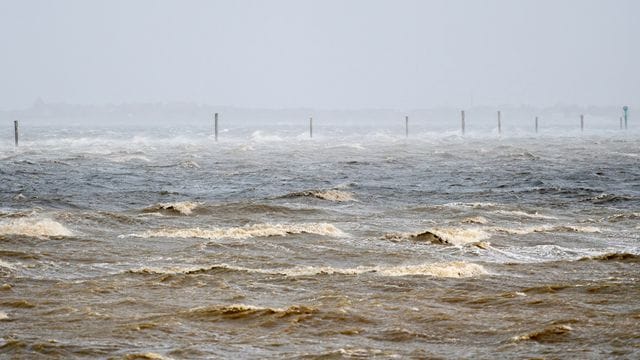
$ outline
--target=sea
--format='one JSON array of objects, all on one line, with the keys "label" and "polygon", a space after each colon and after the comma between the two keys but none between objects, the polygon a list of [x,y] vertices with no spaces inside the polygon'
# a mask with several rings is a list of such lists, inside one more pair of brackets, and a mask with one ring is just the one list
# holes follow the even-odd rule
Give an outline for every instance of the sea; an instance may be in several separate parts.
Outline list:
[{"label": "sea", "polygon": [[365,127],[318,128],[311,139],[304,124],[298,129],[222,128],[217,142],[209,128],[100,126],[81,128],[22,124],[19,147],[13,147],[13,123],[7,123],[0,142],[0,359],[335,359],[358,358],[393,359],[569,359],[640,358],[640,132],[630,130],[517,132],[432,131],[379,130]]}]

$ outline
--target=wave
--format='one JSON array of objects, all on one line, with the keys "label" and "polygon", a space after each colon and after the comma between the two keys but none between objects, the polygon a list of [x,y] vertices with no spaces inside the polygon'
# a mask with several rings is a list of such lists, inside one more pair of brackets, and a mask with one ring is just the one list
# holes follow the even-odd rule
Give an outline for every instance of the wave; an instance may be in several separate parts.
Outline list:
[{"label": "wave", "polygon": [[191,160],[185,160],[179,163],[179,165],[180,167],[188,169],[198,169],[202,167],[195,161]]},{"label": "wave", "polygon": [[537,330],[523,335],[513,337],[512,341],[518,342],[523,341],[528,341],[528,340],[540,342],[553,342],[561,340],[561,338],[568,333],[574,329],[567,325],[559,324],[555,324],[545,328],[541,330]]},{"label": "wave", "polygon": [[415,276],[429,276],[443,278],[461,278],[479,276],[488,274],[485,268],[478,264],[457,261],[453,262],[434,263],[411,265],[385,266],[361,266],[350,268],[337,268],[329,266],[311,266],[280,269],[254,269],[223,264],[219,264],[206,267],[189,267],[181,268],[177,267],[165,268],[142,268],[129,270],[128,273],[144,275],[154,274],[159,275],[174,275],[178,274],[189,275],[201,274],[216,271],[233,271],[274,275],[280,275],[290,277],[299,277],[323,275],[352,275],[371,274],[388,277]]},{"label": "wave", "polygon": [[478,276],[483,275],[487,275],[488,273],[484,267],[478,264],[469,263],[458,261],[457,262],[439,263],[417,265],[389,267],[385,268],[380,268],[377,272],[382,275],[387,276],[427,275],[435,277],[450,278],[461,278]]},{"label": "wave", "polygon": [[304,207],[299,208],[276,205],[248,202],[250,203],[229,203],[217,205],[211,205],[204,207],[198,207],[198,213],[212,213],[217,214],[221,213],[230,214],[276,214],[298,214],[306,213],[310,214],[315,213],[322,213],[323,211],[319,209]]},{"label": "wave", "polygon": [[190,309],[181,313],[185,317],[197,320],[208,320],[212,318],[237,319],[252,319],[264,317],[277,318],[283,318],[298,315],[310,315],[318,312],[317,308],[296,305],[285,308],[278,308],[264,307],[241,304],[233,304],[231,305],[218,305],[198,307]]},{"label": "wave", "polygon": [[486,232],[478,228],[463,229],[457,228],[434,228],[418,233],[410,233],[384,234],[385,239],[394,241],[401,240],[412,240],[433,243],[431,244],[452,245],[460,246],[468,244],[476,243],[489,238],[489,234]]},{"label": "wave", "polygon": [[128,354],[123,357],[124,360],[169,360],[172,358],[165,357],[159,354],[150,352],[146,352],[148,353],[138,353]]},{"label": "wave", "polygon": [[500,210],[495,210],[494,213],[503,215],[520,217],[522,218],[543,219],[553,220],[558,218],[551,216],[549,216],[537,213],[529,213],[522,211],[514,210],[516,211]]},{"label": "wave", "polygon": [[163,203],[159,203],[143,209],[144,212],[169,211],[168,212],[176,213],[184,215],[190,215],[200,204],[195,202],[183,201],[184,202]]},{"label": "wave", "polygon": [[18,218],[19,219],[14,219],[8,222],[0,222],[0,235],[21,235],[35,237],[45,237],[68,236],[73,236],[72,232],[61,224],[52,220],[46,219],[40,219]]},{"label": "wave", "polygon": [[608,253],[600,255],[584,257],[578,260],[581,261],[586,261],[590,260],[601,261],[623,261],[640,262],[640,255],[629,253],[621,253],[615,252],[613,253]]},{"label": "wave", "polygon": [[640,213],[634,213],[625,213],[617,214],[610,216],[606,218],[609,222],[615,222],[627,220],[635,220],[640,219]]},{"label": "wave", "polygon": [[628,196],[603,193],[596,196],[588,198],[586,201],[589,201],[595,204],[599,204],[612,203],[632,200],[635,198]]},{"label": "wave", "polygon": [[498,205],[500,204],[489,202],[474,202],[468,203],[458,202],[455,202],[451,203],[447,203],[440,206],[454,208],[461,208],[484,209],[488,209],[495,208],[501,205]]},{"label": "wave", "polygon": [[310,190],[306,191],[289,193],[281,197],[284,198],[308,197],[335,202],[342,202],[355,201],[354,195],[348,192],[339,190]]},{"label": "wave", "polygon": [[600,233],[601,231],[598,227],[590,226],[559,225],[543,225],[541,226],[535,226],[520,228],[505,228],[497,227],[490,229],[496,232],[499,232],[514,235],[524,235],[534,233],[559,232],[568,232],[591,233]]},{"label": "wave", "polygon": [[460,221],[463,223],[472,224],[477,224],[484,225],[488,223],[488,220],[485,218],[481,216],[476,216],[472,217],[468,217]]},{"label": "wave", "polygon": [[6,268],[4,269],[14,270],[16,269],[14,265],[5,261],[4,261],[0,259],[0,268]]},{"label": "wave", "polygon": [[310,223],[306,224],[257,224],[240,227],[204,229],[197,228],[179,229],[169,229],[149,230],[139,234],[119,235],[120,238],[128,237],[149,238],[157,237],[174,238],[187,238],[220,239],[226,238],[235,239],[243,239],[259,237],[284,236],[303,233],[337,237],[346,235],[342,231],[330,224],[324,223]]}]

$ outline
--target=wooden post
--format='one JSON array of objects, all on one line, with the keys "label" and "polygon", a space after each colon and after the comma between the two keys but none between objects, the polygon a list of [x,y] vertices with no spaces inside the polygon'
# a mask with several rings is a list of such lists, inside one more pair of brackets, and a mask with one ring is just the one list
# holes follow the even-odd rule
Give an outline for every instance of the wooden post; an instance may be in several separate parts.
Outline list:
[{"label": "wooden post", "polygon": [[14,122],[14,131],[15,141],[15,145],[17,148],[19,141],[19,127],[18,122],[16,119]]},{"label": "wooden post", "polygon": [[218,139],[218,113],[215,113],[214,116],[214,128],[215,140],[217,143]]},{"label": "wooden post", "polygon": [[313,119],[311,116],[309,119],[309,130],[310,138],[314,137],[313,136]]},{"label": "wooden post", "polygon": [[624,114],[624,120],[625,130],[629,129],[628,128],[628,113],[629,107],[625,105],[623,108]]},{"label": "wooden post", "polygon": [[535,120],[535,132],[538,133],[538,118],[536,115]]},{"label": "wooden post", "polygon": [[497,112],[498,122],[498,130],[500,136],[501,134],[501,112],[499,111]]},{"label": "wooden post", "polygon": [[584,116],[582,113],[580,116],[581,132],[585,131],[584,130]]},{"label": "wooden post", "polygon": [[409,123],[409,117],[407,116],[405,116],[405,134],[407,138],[409,134],[409,127],[408,129]]},{"label": "wooden post", "polygon": [[462,135],[465,135],[465,112],[463,109],[461,112],[461,127]]}]

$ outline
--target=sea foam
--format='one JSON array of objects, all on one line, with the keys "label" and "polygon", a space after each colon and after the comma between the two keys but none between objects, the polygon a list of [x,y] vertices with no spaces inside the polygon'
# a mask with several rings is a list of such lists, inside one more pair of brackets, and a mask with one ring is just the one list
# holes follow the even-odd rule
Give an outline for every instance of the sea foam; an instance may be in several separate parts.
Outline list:
[{"label": "sea foam", "polygon": [[342,202],[355,201],[353,194],[345,191],[332,189],[333,190],[311,190],[291,193],[283,196],[287,198],[300,197],[310,197],[328,201],[337,202]]},{"label": "sea foam", "polygon": [[479,228],[433,228],[417,233],[396,233],[386,234],[383,238],[390,240],[407,240],[424,241],[436,244],[460,246],[479,242],[490,237],[488,233]]},{"label": "sea foam", "polygon": [[224,264],[219,264],[206,267],[197,267],[145,268],[129,270],[128,273],[145,275],[152,274],[161,274],[172,275],[181,274],[190,275],[201,274],[217,270],[225,270],[273,275],[280,275],[290,277],[301,277],[323,275],[354,275],[369,274],[387,277],[416,276],[429,276],[441,278],[463,278],[489,274],[482,265],[458,261],[453,262],[445,262],[407,265],[395,265],[361,266],[344,268],[328,266],[301,266],[289,268],[271,269],[255,269]]},{"label": "sea foam", "polygon": [[184,215],[190,215],[200,204],[195,202],[183,201],[184,202],[162,203],[156,204],[151,206],[144,209],[145,212],[165,210],[175,212]]},{"label": "sea foam", "polygon": [[243,239],[259,237],[284,236],[294,234],[301,234],[303,233],[327,236],[342,236],[346,235],[342,231],[331,224],[323,223],[309,223],[305,224],[254,224],[241,227],[204,229],[198,228],[174,229],[165,229],[149,230],[139,234],[120,235],[120,237],[129,237],[150,238],[155,237],[184,238],[221,239],[225,238],[236,239]]},{"label": "sea foam", "polygon": [[72,232],[61,224],[49,219],[40,219],[21,218],[17,219],[14,219],[7,222],[0,222],[0,234],[13,235],[20,235],[36,237],[65,236],[72,236]]}]

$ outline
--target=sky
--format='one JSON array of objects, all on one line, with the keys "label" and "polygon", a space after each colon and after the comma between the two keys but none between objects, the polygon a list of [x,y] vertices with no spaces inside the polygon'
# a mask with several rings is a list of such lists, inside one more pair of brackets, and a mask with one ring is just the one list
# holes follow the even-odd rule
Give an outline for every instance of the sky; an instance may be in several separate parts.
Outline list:
[{"label": "sky", "polygon": [[0,0],[0,110],[27,108],[39,97],[46,102],[93,104],[144,102],[180,102],[256,108],[390,109],[413,109],[445,106],[512,105],[551,106],[559,104],[598,106],[640,103],[640,1],[632,0],[174,0],[56,0]]}]

